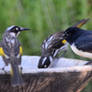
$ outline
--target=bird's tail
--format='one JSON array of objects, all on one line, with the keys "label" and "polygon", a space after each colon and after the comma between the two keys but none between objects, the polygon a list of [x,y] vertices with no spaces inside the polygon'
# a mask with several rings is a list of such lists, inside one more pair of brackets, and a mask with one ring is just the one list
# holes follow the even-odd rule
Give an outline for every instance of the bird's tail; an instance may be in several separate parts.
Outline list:
[{"label": "bird's tail", "polygon": [[10,71],[11,77],[11,85],[14,87],[19,86],[23,86],[24,84],[24,80],[23,82],[22,76],[19,69],[18,65],[13,63],[12,61],[11,63],[11,73]]},{"label": "bird's tail", "polygon": [[72,27],[76,27],[79,28],[85,24],[89,21],[89,17],[88,19],[83,19],[79,21],[79,22],[72,26]]}]

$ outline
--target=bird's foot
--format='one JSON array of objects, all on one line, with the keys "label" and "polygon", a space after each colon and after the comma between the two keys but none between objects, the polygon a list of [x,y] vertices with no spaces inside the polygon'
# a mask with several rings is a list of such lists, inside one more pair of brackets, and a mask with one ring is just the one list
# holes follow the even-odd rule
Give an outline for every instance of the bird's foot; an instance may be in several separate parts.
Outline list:
[{"label": "bird's foot", "polygon": [[20,72],[22,73],[23,68],[24,67],[20,66]]}]

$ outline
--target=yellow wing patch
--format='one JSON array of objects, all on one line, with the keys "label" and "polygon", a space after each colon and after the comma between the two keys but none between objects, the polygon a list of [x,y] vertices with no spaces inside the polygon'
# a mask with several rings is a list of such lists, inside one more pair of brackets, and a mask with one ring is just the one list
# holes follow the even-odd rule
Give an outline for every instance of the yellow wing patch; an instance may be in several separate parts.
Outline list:
[{"label": "yellow wing patch", "polygon": [[0,47],[0,53],[2,56],[6,56],[5,55],[3,48]]},{"label": "yellow wing patch", "polygon": [[81,23],[76,26],[79,28],[85,23]]},{"label": "yellow wing patch", "polygon": [[66,40],[62,40],[62,42],[64,45],[67,41]]},{"label": "yellow wing patch", "polygon": [[19,54],[22,55],[23,54],[23,50],[21,45],[19,48]]},{"label": "yellow wing patch", "polygon": [[79,28],[85,24],[86,24],[89,19],[84,19],[80,21],[80,22],[75,26]]}]

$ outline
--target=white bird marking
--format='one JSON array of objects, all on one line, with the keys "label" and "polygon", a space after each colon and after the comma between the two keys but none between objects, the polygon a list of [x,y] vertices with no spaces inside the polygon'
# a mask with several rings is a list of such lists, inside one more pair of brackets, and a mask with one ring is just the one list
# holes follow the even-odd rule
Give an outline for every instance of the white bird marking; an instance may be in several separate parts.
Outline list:
[{"label": "white bird marking", "polygon": [[12,37],[16,37],[16,34],[13,32],[12,32],[10,34]]},{"label": "white bird marking", "polygon": [[11,43],[14,44],[15,42],[14,38],[13,40],[12,38]]},{"label": "white bird marking", "polygon": [[18,53],[17,58],[20,58],[20,54],[19,55]]},{"label": "white bird marking", "polygon": [[10,40],[9,41],[8,37],[5,38],[8,43]]},{"label": "white bird marking", "polygon": [[19,31],[16,35],[18,38],[18,36],[20,33]]},{"label": "white bird marking", "polygon": [[46,57],[45,57],[42,62],[42,64],[44,64],[46,59],[48,58]]},{"label": "white bird marking", "polygon": [[52,38],[53,40],[53,36],[52,36],[46,41],[47,40],[44,41],[45,45],[45,49],[48,49],[49,43],[50,45]]},{"label": "white bird marking", "polygon": [[57,49],[54,54],[53,56],[54,58],[57,54],[59,50],[60,49]]},{"label": "white bird marking", "polygon": [[53,36],[51,36],[48,40],[49,43],[53,38]]},{"label": "white bird marking", "polygon": [[13,24],[12,26],[11,26],[6,29],[7,31],[11,30],[14,26]]},{"label": "white bird marking", "polygon": [[82,50],[78,50],[74,44],[72,44],[71,47],[74,53],[80,56],[92,59],[92,53],[84,52]]},{"label": "white bird marking", "polygon": [[5,54],[5,58],[9,59],[9,56]]},{"label": "white bird marking", "polygon": [[65,45],[60,48],[56,50],[53,56],[54,58],[59,52],[64,51],[68,49],[68,43],[65,44]]},{"label": "white bird marking", "polygon": [[15,29],[18,30],[18,28]]},{"label": "white bird marking", "polygon": [[49,58],[52,63],[53,61],[53,59],[50,55]]}]

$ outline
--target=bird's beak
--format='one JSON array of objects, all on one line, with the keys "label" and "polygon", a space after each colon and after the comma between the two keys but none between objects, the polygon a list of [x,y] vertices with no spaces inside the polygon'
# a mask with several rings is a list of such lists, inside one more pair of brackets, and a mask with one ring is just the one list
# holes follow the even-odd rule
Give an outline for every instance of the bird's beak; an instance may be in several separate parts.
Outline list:
[{"label": "bird's beak", "polygon": [[20,27],[20,31],[23,31],[30,30],[32,29]]}]

